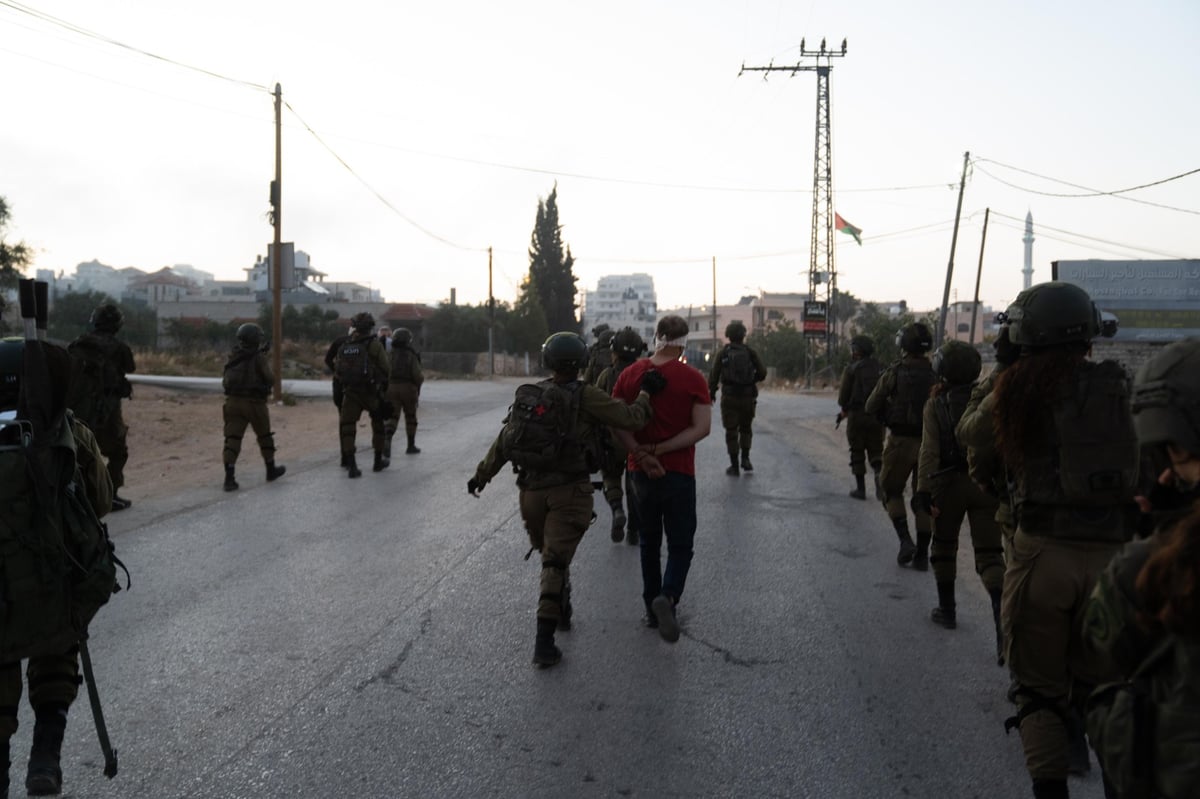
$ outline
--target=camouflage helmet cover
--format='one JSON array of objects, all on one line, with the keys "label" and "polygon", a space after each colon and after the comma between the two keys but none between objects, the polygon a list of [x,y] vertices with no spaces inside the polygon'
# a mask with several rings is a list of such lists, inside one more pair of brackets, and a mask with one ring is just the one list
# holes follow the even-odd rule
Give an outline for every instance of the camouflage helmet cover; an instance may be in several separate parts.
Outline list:
[{"label": "camouflage helmet cover", "polygon": [[569,332],[557,332],[547,338],[542,347],[542,365],[551,371],[560,372],[578,371],[583,368],[587,361],[588,355],[588,348],[582,337],[575,333]]},{"label": "camouflage helmet cover", "polygon": [[1138,369],[1134,384],[1132,402],[1135,428],[1141,445],[1145,447],[1173,444],[1194,455],[1200,455],[1200,339],[1192,338],[1170,344]]},{"label": "camouflage helmet cover", "polygon": [[244,323],[237,328],[236,335],[237,340],[247,347],[256,348],[261,345],[263,338],[263,332],[260,326],[254,323]]},{"label": "camouflage helmet cover", "polygon": [[963,385],[971,383],[977,379],[982,369],[982,359],[977,349],[963,341],[949,340],[932,357],[932,369],[939,378],[952,385]]},{"label": "camouflage helmet cover", "polygon": [[398,327],[393,332],[393,341],[394,345],[406,346],[412,343],[413,336],[412,331],[404,327]]},{"label": "camouflage helmet cover", "polygon": [[904,352],[915,355],[923,355],[933,348],[933,337],[927,325],[921,322],[913,322],[902,327],[897,333],[896,343]]},{"label": "camouflage helmet cover", "polygon": [[89,323],[94,331],[117,332],[123,323],[123,314],[115,303],[105,303],[94,310],[90,316]]},{"label": "camouflage helmet cover", "polygon": [[851,348],[852,352],[858,351],[864,357],[869,357],[875,352],[875,346],[873,340],[869,337],[865,335],[857,335],[852,338],[851,343]]},{"label": "camouflage helmet cover", "polygon": [[360,312],[351,317],[351,325],[356,331],[363,332],[368,332],[375,327],[375,321],[372,315],[367,312]]}]

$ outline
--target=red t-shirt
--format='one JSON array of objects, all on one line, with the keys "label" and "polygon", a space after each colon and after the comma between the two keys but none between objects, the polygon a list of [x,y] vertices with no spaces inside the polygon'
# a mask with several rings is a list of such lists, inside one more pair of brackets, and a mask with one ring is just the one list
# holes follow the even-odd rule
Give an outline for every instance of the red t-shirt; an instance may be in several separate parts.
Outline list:
[{"label": "red t-shirt", "polygon": [[[613,390],[613,396],[630,404],[636,399],[643,374],[651,368],[657,369],[667,380],[666,388],[650,398],[654,416],[646,427],[634,433],[635,440],[640,443],[658,443],[671,438],[691,425],[693,405],[697,404],[710,405],[711,401],[706,379],[697,369],[679,361],[671,361],[655,367],[649,358],[643,358],[625,368],[621,373]],[[694,459],[695,445],[658,456],[658,460],[666,470],[691,475],[695,474]],[[638,470],[631,455],[628,460],[629,470]]]}]

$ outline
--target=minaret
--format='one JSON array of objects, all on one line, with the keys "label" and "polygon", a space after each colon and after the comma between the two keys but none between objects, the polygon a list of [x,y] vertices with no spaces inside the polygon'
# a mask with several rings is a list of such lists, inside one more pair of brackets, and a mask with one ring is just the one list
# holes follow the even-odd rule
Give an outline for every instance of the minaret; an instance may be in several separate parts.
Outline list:
[{"label": "minaret", "polygon": [[1032,246],[1034,241],[1033,230],[1033,222],[1031,212],[1027,212],[1025,223],[1025,233],[1023,239],[1024,245],[1024,264],[1023,273],[1024,277],[1023,288],[1027,289],[1031,287],[1033,271],[1032,262]]}]

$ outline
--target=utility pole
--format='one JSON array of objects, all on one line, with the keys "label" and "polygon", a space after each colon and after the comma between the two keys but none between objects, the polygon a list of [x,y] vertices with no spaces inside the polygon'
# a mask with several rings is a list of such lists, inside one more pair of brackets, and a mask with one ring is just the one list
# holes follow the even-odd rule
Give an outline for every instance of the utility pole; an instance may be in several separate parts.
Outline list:
[{"label": "utility pole", "polygon": [[987,231],[990,212],[990,207],[985,209],[985,215],[982,232],[979,258],[973,303],[970,340],[973,347],[975,343],[975,339],[976,325],[979,307],[979,299],[980,285]]},{"label": "utility pole", "polygon": [[935,334],[934,345],[935,349],[941,345],[944,339],[953,269],[956,243],[960,220],[963,197],[969,162],[969,151],[964,153],[964,161],[957,202],[956,213],[954,221],[950,254],[946,276],[938,329]]},{"label": "utility pole", "polygon": [[281,85],[277,83],[274,90],[275,132],[275,177],[271,187],[272,213],[272,222],[274,230],[274,244],[270,260],[272,292],[272,365],[274,376],[273,396],[276,402],[282,402],[282,356],[281,284],[282,272],[281,266],[282,254],[281,232],[282,204],[281,114],[282,94]]},{"label": "utility pole", "polygon": [[493,272],[492,247],[488,247],[488,275],[489,291],[488,298],[489,318],[488,343],[490,370],[490,376],[495,376],[494,347],[495,303],[493,292]]},{"label": "utility pole", "polygon": [[713,291],[712,314],[712,353],[714,360],[718,349],[718,338],[717,325],[718,321],[717,304],[716,271],[716,260],[714,255],[712,258],[712,285]]},{"label": "utility pole", "polygon": [[[832,193],[832,161],[829,78],[833,59],[847,54],[847,41],[843,39],[840,50],[828,49],[824,38],[818,50],[807,49],[803,38],[800,47],[800,60],[794,66],[775,66],[773,62],[764,67],[747,67],[743,64],[741,72],[758,71],[766,73],[784,71],[793,76],[799,72],[815,72],[817,76],[817,88],[815,129],[809,277],[809,301],[825,301],[826,307],[824,342],[827,355],[830,347],[830,333],[834,320],[833,301],[836,295],[837,277],[833,246],[834,216]],[[812,386],[811,367],[806,367],[806,386]],[[811,363],[815,363],[815,357],[811,356],[812,342],[805,348],[810,352]],[[812,58],[814,63],[803,63],[806,58]]]}]

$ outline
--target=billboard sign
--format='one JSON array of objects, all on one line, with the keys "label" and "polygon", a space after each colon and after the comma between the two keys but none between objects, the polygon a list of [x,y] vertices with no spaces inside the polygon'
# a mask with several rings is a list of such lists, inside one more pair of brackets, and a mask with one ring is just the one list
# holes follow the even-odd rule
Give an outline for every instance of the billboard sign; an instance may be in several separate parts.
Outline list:
[{"label": "billboard sign", "polygon": [[803,333],[806,338],[826,338],[827,331],[828,304],[824,301],[805,301],[803,308],[803,317],[802,321]]},{"label": "billboard sign", "polygon": [[1200,259],[1126,261],[1106,260],[1052,261],[1052,279],[1073,283],[1087,291],[1099,309],[1115,314],[1119,322],[1116,341],[1172,341],[1200,335]]}]

